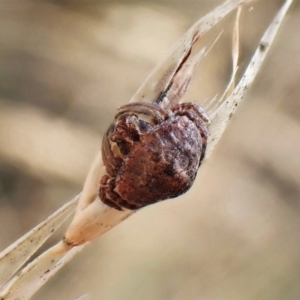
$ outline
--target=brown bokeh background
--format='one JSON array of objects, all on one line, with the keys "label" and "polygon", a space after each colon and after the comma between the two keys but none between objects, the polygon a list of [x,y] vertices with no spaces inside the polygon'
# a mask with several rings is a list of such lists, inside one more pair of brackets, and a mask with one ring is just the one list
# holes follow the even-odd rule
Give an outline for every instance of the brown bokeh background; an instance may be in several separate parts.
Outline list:
[{"label": "brown bokeh background", "polygon": [[[195,299],[199,300],[300,299],[300,137],[300,84],[300,41],[299,37],[300,19],[299,3],[294,3],[262,69],[215,151],[202,167],[193,188],[182,197],[145,208],[94,242],[69,264],[36,295],[33,299],[73,299],[87,292],[96,300],[150,299],[163,300]],[[101,137],[112,118],[117,107],[127,102],[149,72],[166,54],[170,47],[193,22],[221,2],[205,0],[103,1],[11,1],[0,3],[0,231],[0,247],[3,249],[80,191],[90,165],[100,146]],[[186,99],[200,102],[222,92],[231,73],[230,42],[234,18],[233,14],[201,42],[207,44],[224,28],[222,37],[198,71]],[[241,21],[241,44],[240,73],[244,70],[261,34],[283,1],[259,1],[243,10]],[[53,238],[46,246],[55,242]]]}]

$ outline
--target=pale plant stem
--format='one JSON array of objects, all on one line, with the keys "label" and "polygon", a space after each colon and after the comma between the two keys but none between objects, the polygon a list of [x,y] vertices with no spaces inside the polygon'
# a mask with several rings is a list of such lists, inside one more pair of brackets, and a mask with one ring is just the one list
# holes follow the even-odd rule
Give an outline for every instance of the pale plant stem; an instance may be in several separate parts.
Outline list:
[{"label": "pale plant stem", "polygon": [[293,0],[287,0],[281,8],[265,32],[244,74],[232,93],[211,115],[212,121],[209,130],[209,139],[207,151],[207,158],[211,154],[221,137],[237,107],[243,99],[246,93],[256,76],[261,67],[262,64],[267,55],[282,22],[289,8],[293,2]]},{"label": "pale plant stem", "polygon": [[[42,282],[46,282],[52,277],[67,263],[89,243],[76,247],[71,248],[66,245],[63,241],[61,241],[43,253],[32,262],[30,263],[24,268],[6,285],[1,293],[0,299],[15,300],[17,294],[19,300],[25,299],[29,299],[40,287]],[[30,286],[28,286],[28,282],[30,282]]]},{"label": "pale plant stem", "polygon": [[45,220],[39,224],[29,232],[23,236],[10,246],[0,253],[0,286],[4,285],[11,276],[21,267],[46,240],[51,236],[56,229],[60,227],[67,217],[71,215],[75,209],[79,196],[78,195],[64,205]]},{"label": "pale plant stem", "polygon": [[[0,293],[0,299],[28,299],[50,278],[88,243],[88,241],[105,232],[135,212],[130,210],[118,211],[110,208],[100,201],[97,196],[100,179],[104,172],[101,155],[98,154],[88,175],[81,195],[74,219],[65,235],[65,241],[59,243],[42,254],[38,258],[28,265],[5,286]],[[190,51],[198,37],[208,30],[233,9],[246,1],[227,1],[192,26],[178,43],[171,53],[150,75],[130,101],[150,101],[157,98],[160,92],[169,86],[171,80],[176,80],[178,84],[183,86],[188,83],[192,74],[181,74],[183,69],[190,73],[203,55],[199,54],[197,59],[189,57]],[[244,97],[247,90],[257,74],[265,58],[288,9],[294,0],[287,0],[282,7],[266,31],[242,78],[233,91],[210,115],[211,121],[209,128],[209,141],[206,153],[206,157],[210,156],[221,137],[232,115]],[[236,37],[234,37],[233,48],[233,73],[236,69],[238,53],[237,43],[238,39],[238,28],[235,24]],[[3,252],[9,255],[12,250],[10,249]],[[18,266],[26,261],[19,260]],[[69,202],[68,206],[73,207],[73,202]],[[179,71],[177,67],[183,63]],[[31,252],[38,247],[32,247]],[[72,247],[81,244],[83,246]],[[17,267],[13,267],[14,273]]]}]

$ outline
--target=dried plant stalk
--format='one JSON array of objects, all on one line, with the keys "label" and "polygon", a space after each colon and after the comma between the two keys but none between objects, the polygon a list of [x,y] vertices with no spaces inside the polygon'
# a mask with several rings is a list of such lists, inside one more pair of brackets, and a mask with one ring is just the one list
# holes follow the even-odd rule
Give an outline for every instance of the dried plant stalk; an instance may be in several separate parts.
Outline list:
[{"label": "dried plant stalk", "polygon": [[234,90],[211,115],[211,122],[209,130],[209,140],[206,154],[207,158],[211,154],[222,135],[226,127],[237,107],[244,97],[246,93],[256,76],[261,67],[264,60],[277,33],[279,28],[282,23],[287,12],[294,0],[287,0],[281,8],[263,35],[257,48],[242,78]]},{"label": "dried plant stalk", "polygon": [[183,64],[186,64],[190,56],[192,47],[196,41],[220,21],[229,13],[240,5],[252,1],[246,0],[234,0],[232,1],[228,0],[213,10],[194,24],[173,47],[169,54],[153,71],[130,100],[130,102],[141,101],[151,102],[158,98],[161,92],[167,89],[176,74],[181,68]]},{"label": "dried plant stalk", "polygon": [[[100,153],[95,160],[87,178],[76,211],[74,219],[65,236],[67,243],[62,241],[47,251],[26,267],[7,284],[3,287],[0,295],[1,299],[28,299],[53,275],[92,239],[113,227],[132,214],[133,211],[126,210],[122,212],[112,211],[97,198],[99,181],[104,172]],[[173,93],[179,92],[184,93],[187,88],[195,66],[203,56],[205,50],[201,50],[197,56],[190,57],[192,47],[198,38],[239,5],[248,1],[227,1],[192,26],[174,48],[171,53],[154,71],[147,79],[130,101],[154,101],[171,86],[169,82],[173,81]],[[210,136],[207,151],[207,157],[211,154],[215,146],[221,137],[232,115],[243,98],[249,86],[253,81],[258,72],[290,5],[293,1],[287,0],[278,13],[264,34],[250,63],[241,80],[230,95],[211,113],[211,123],[209,129]],[[22,250],[21,243],[17,243],[13,247],[5,250],[1,255],[2,263],[7,263],[4,258],[10,255],[13,256],[16,249]],[[233,74],[237,66],[238,49],[234,46]],[[26,261],[19,260],[18,264],[11,266],[11,274]],[[1,276],[6,280],[9,275],[4,272]],[[233,45],[237,45],[237,34],[236,36]],[[36,250],[36,247],[32,247],[31,252]],[[238,31],[237,24],[235,30],[236,35]],[[27,235],[21,239],[28,240]],[[47,238],[49,234],[43,233]],[[72,246],[84,244],[78,247]],[[74,202],[68,204],[72,206]]]},{"label": "dried plant stalk", "polygon": [[74,211],[77,204],[77,200],[79,199],[79,194],[77,196],[59,209],[42,222],[11,245],[0,254],[0,286],[3,286],[9,279],[41,246],[61,225]]}]

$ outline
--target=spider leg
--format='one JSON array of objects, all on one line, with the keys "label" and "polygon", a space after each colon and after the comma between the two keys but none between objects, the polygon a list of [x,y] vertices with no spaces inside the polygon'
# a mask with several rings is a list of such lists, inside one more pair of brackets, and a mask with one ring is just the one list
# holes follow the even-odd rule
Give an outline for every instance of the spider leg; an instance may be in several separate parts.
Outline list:
[{"label": "spider leg", "polygon": [[135,102],[119,107],[119,111],[116,115],[116,119],[125,114],[129,115],[136,114],[142,114],[148,116],[149,116],[157,123],[159,123],[163,121],[167,118],[169,117],[169,112],[158,105],[152,103],[142,102]]},{"label": "spider leg", "polygon": [[116,184],[115,179],[111,178],[107,175],[106,175],[102,177],[100,184],[99,196],[102,202],[109,206],[121,211],[125,208],[127,209],[134,210],[139,209],[140,207],[134,204],[130,203],[126,200],[121,197],[115,190],[115,188]]},{"label": "spider leg", "polygon": [[201,106],[194,102],[184,102],[186,103],[182,103],[175,106],[171,109],[175,112],[174,113],[186,111],[192,111],[196,113],[203,121],[208,122],[209,122],[209,118],[204,110]]},{"label": "spider leg", "polygon": [[118,200],[121,197],[114,191],[115,185],[115,180],[111,178],[107,175],[103,176],[100,182],[100,185],[99,196],[102,202],[109,206],[121,211],[123,210],[122,207],[117,204]]},{"label": "spider leg", "polygon": [[205,154],[205,153],[207,145],[208,131],[205,122],[209,122],[209,119],[205,112],[198,104],[189,102],[191,103],[182,103],[177,105],[172,109],[176,117],[177,116],[185,116],[187,117],[196,125],[200,132],[202,140],[202,151],[200,160],[200,164],[203,159]]},{"label": "spider leg", "polygon": [[108,129],[105,136],[103,138],[101,152],[102,150],[102,157],[107,173],[111,176],[115,176],[117,170],[120,168],[121,164],[121,158],[116,157],[115,155],[116,155],[112,150],[110,141],[114,130],[114,126],[112,124]]}]

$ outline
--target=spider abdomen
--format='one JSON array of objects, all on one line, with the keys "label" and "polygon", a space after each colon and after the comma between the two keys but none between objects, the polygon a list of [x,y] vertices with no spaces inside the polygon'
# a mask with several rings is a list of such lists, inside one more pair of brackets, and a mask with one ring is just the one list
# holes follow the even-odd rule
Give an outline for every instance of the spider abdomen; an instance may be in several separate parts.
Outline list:
[{"label": "spider abdomen", "polygon": [[[122,107],[116,117],[115,123],[110,126],[104,139],[102,149],[103,160],[108,174],[101,178],[99,195],[102,201],[108,205],[120,210],[124,208],[131,209],[137,209],[170,198],[176,197],[186,192],[193,184],[199,167],[205,153],[207,137],[207,131],[205,123],[208,119],[201,108],[196,103],[186,103],[180,104],[171,110],[165,110],[155,104],[137,102]],[[139,118],[141,114],[150,117],[149,123]],[[112,149],[117,145],[118,151]]]},{"label": "spider abdomen", "polygon": [[145,206],[163,200],[176,197],[186,192],[191,186],[194,181],[199,165],[202,146],[202,141],[199,131],[195,125],[185,117],[177,117],[172,120],[167,120],[159,126],[143,136],[140,143],[134,146],[129,156],[125,159],[116,179],[116,190],[120,196],[130,204]]}]

